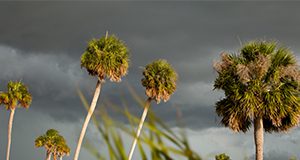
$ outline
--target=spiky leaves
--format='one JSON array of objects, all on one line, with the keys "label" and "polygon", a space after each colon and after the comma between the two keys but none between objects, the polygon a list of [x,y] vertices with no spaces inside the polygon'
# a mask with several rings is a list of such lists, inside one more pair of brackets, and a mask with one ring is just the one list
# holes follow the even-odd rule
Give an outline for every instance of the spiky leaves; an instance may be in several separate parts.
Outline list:
[{"label": "spiky leaves", "polygon": [[161,60],[157,60],[146,66],[143,72],[144,78],[140,81],[142,81],[142,85],[146,88],[146,95],[150,98],[155,99],[158,104],[162,100],[167,101],[174,92],[176,90],[176,86],[177,74],[170,64],[165,60],[159,59]]},{"label": "spiky leaves", "polygon": [[4,104],[7,110],[15,109],[18,105],[19,105],[25,108],[29,108],[30,105],[32,100],[31,94],[29,92],[26,86],[21,82],[16,82],[10,81],[7,86],[8,90],[9,91],[0,93],[0,104]]},{"label": "spiky leaves", "polygon": [[89,42],[87,47],[85,51],[81,57],[81,67],[86,68],[90,75],[98,76],[100,80],[104,80],[106,77],[115,82],[121,82],[121,77],[127,74],[129,63],[129,55],[128,50],[124,43],[115,36],[113,35],[111,36],[103,37],[99,39],[94,39]]},{"label": "spiky leaves", "polygon": [[58,131],[54,129],[51,129],[47,130],[46,134],[43,135],[36,138],[35,143],[35,147],[45,147],[47,154],[52,154],[55,159],[58,157],[63,157],[61,156],[69,155],[70,151],[70,149],[67,144],[64,138],[60,135]]},{"label": "spiky leaves", "polygon": [[215,88],[224,90],[225,94],[225,98],[216,103],[216,113],[222,118],[221,122],[235,131],[241,131],[245,132],[250,128],[251,124],[255,118],[259,117],[263,118],[264,128],[266,132],[279,131],[286,131],[299,123],[300,113],[300,93],[299,89],[300,79],[300,73],[294,57],[291,52],[287,48],[277,47],[277,43],[260,41],[258,42],[251,42],[242,47],[240,55],[228,54],[223,53],[220,61],[214,64],[214,68],[219,73],[214,85]]}]

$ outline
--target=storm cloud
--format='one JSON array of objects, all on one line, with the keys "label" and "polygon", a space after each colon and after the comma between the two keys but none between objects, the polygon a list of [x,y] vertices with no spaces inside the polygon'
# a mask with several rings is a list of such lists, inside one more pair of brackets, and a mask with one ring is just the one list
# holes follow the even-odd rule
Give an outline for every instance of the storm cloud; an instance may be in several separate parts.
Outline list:
[{"label": "storm cloud", "polygon": [[[128,101],[129,108],[134,114],[139,115],[141,111],[128,90],[127,84],[131,85],[141,97],[145,99],[144,90],[140,84],[142,67],[153,60],[161,58],[167,59],[178,72],[179,77],[177,90],[168,103],[159,105],[153,104],[154,111],[164,120],[174,128],[176,124],[176,106],[180,109],[194,147],[208,159],[213,159],[209,154],[220,152],[226,152],[235,159],[240,159],[246,156],[251,157],[253,153],[253,142],[251,132],[244,134],[234,134],[228,129],[222,128],[214,111],[214,105],[224,94],[220,91],[213,90],[213,84],[216,74],[212,67],[213,61],[217,60],[222,51],[237,52],[241,45],[247,41],[256,39],[277,40],[291,49],[299,60],[300,54],[300,17],[299,2],[208,2],[135,2],[99,2],[95,1],[87,2],[49,2],[0,2],[0,89],[5,91],[5,84],[10,80],[20,80],[28,85],[29,89],[33,96],[33,102],[31,108],[22,114],[17,114],[16,123],[26,119],[27,124],[16,126],[15,137],[21,136],[24,128],[34,130],[34,136],[27,130],[28,135],[24,141],[20,140],[13,142],[13,147],[25,146],[36,136],[43,133],[46,128],[58,128],[69,137],[71,142],[76,141],[76,135],[71,136],[70,132],[80,128],[85,112],[76,91],[78,89],[82,90],[87,99],[91,99],[96,81],[93,77],[89,76],[85,70],[80,68],[80,58],[89,40],[103,36],[107,30],[111,34],[115,34],[126,43],[130,50],[130,64],[129,73],[120,84],[114,84],[108,81],[104,85],[99,104],[109,101],[120,105],[120,95]],[[266,158],[273,159],[280,157],[286,158],[294,155],[300,157],[295,150],[286,150],[281,148],[299,148],[299,130],[297,129],[287,136],[283,135],[266,136]],[[18,155],[14,155],[13,159],[21,159],[27,153],[23,151]],[[26,159],[37,159],[37,155],[34,156],[31,149]],[[207,141],[213,138],[220,141],[211,143]],[[63,128],[64,124],[71,128]],[[274,148],[275,144],[282,147]],[[47,121],[51,122],[46,127]],[[89,156],[86,152],[83,156]],[[5,141],[2,136],[1,142]],[[282,139],[287,140],[284,144]],[[32,126],[33,121],[36,127]]]}]

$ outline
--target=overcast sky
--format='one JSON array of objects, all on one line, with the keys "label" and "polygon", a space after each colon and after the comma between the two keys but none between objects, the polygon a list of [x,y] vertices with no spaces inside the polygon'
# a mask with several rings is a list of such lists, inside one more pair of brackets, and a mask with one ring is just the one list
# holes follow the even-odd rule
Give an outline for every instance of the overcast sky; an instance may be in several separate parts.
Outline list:
[{"label": "overcast sky", "polygon": [[[252,132],[245,134],[232,133],[228,128],[223,128],[219,123],[218,118],[214,111],[214,103],[223,96],[222,91],[213,91],[213,84],[216,74],[212,68],[213,61],[217,59],[222,51],[237,52],[242,43],[255,39],[276,40],[291,49],[299,60],[300,54],[300,2],[223,2],[219,1],[211,2],[106,2],[63,2],[0,2],[0,89],[5,90],[8,80],[20,80],[28,85],[33,97],[33,102],[29,110],[17,109],[13,129],[12,154],[11,160],[23,160],[41,159],[44,155],[44,149],[33,149],[35,137],[42,134],[49,128],[54,128],[60,131],[66,138],[72,149],[72,156],[82,123],[86,113],[76,92],[76,87],[80,88],[90,101],[96,84],[96,79],[88,75],[86,71],[80,68],[80,58],[89,40],[103,36],[108,31],[116,35],[125,42],[130,50],[130,66],[129,73],[120,84],[114,84],[108,81],[104,84],[99,104],[105,101],[119,102],[119,96],[124,96],[128,101],[130,110],[138,116],[143,111],[138,107],[129,94],[126,83],[130,84],[145,99],[144,90],[140,84],[142,73],[141,67],[156,59],[163,58],[168,60],[178,72],[179,78],[177,91],[168,103],[159,105],[153,104],[153,108],[158,115],[176,129],[174,125],[176,114],[175,110],[172,106],[176,105],[182,110],[183,116],[192,146],[197,151],[206,159],[212,159],[215,154],[225,152],[231,156],[233,160],[237,160],[247,157],[252,157],[254,153],[253,136]],[[292,156],[300,156],[299,152],[300,144],[300,129],[294,129],[288,134],[280,134],[266,135],[265,143],[265,158],[272,160],[282,160]],[[0,159],[4,159],[6,143],[8,113],[2,107],[0,114]],[[82,148],[81,159],[90,160],[94,159]],[[91,126],[86,136],[93,136],[93,130]]]}]

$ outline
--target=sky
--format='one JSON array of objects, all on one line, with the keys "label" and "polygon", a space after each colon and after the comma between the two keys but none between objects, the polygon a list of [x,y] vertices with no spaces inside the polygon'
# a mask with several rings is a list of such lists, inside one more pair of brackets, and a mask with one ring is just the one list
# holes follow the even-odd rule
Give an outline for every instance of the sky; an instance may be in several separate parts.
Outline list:
[{"label": "sky", "polygon": [[[215,154],[224,152],[231,156],[233,160],[237,160],[249,157],[253,159],[254,147],[252,129],[247,133],[233,133],[230,129],[222,127],[214,110],[214,105],[223,95],[222,91],[213,90],[213,85],[216,74],[212,67],[213,62],[218,60],[221,52],[226,51],[232,53],[238,52],[241,45],[251,40],[275,40],[291,49],[299,61],[300,53],[300,2],[267,1],[263,2],[237,1],[191,1],[187,2],[175,1],[112,1],[91,1],[87,2],[73,1],[54,2],[42,1],[5,2],[1,1],[0,9],[0,90],[6,90],[6,85],[9,80],[20,80],[27,85],[33,97],[33,102],[29,110],[19,108],[16,112],[13,129],[12,153],[11,160],[17,160],[22,159],[26,160],[39,159],[43,158],[45,154],[43,149],[34,149],[34,139],[50,128],[56,128],[66,139],[74,152],[83,120],[86,114],[75,89],[81,89],[89,101],[92,97],[97,78],[89,76],[85,70],[80,68],[80,57],[90,40],[104,36],[106,31],[117,36],[126,43],[130,51],[130,66],[128,75],[122,79],[121,83],[116,84],[107,80],[102,89],[99,106],[107,100],[119,104],[121,95],[128,101],[130,111],[139,116],[142,111],[136,104],[130,95],[127,85],[131,85],[141,97],[145,98],[144,89],[140,83],[142,76],[142,67],[154,60],[162,58],[167,60],[172,65],[179,75],[177,90],[168,103],[152,104],[153,111],[176,131],[176,112],[173,106],[178,106],[182,112],[189,139],[194,149],[205,159],[213,159]],[[265,158],[271,160],[282,160],[294,156],[300,157],[299,153],[300,143],[300,129],[296,128],[285,134],[265,134]],[[1,106],[0,113],[0,159],[4,159],[6,143],[8,112]],[[94,128],[90,126],[86,136],[92,139],[99,139]],[[81,159],[95,160],[84,148],[79,155]],[[72,152],[70,157],[65,159],[69,160],[73,156]]]}]

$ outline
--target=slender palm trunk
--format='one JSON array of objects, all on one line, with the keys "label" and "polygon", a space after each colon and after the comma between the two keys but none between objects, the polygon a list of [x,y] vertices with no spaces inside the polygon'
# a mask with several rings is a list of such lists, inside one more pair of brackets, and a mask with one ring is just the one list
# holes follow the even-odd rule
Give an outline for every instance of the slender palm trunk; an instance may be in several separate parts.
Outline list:
[{"label": "slender palm trunk", "polygon": [[78,142],[74,157],[74,160],[78,160],[79,154],[81,147],[84,136],[89,122],[94,111],[96,106],[99,95],[100,95],[102,82],[103,81],[99,80],[97,82],[96,88],[95,90],[93,99],[91,104],[87,115],[82,128],[80,136]]},{"label": "slender palm trunk", "polygon": [[255,118],[254,123],[254,137],[256,148],[256,160],[263,160],[263,148],[264,138],[264,134],[263,119],[261,118]]},{"label": "slender palm trunk", "polygon": [[46,156],[46,160],[50,160],[51,158],[51,152],[47,151]]},{"label": "slender palm trunk", "polygon": [[8,128],[8,140],[7,147],[6,160],[9,160],[10,159],[10,155],[11,141],[11,137],[12,129],[13,121],[14,117],[15,109],[11,109],[10,114]]},{"label": "slender palm trunk", "polygon": [[139,124],[136,134],[135,138],[132,145],[129,153],[128,160],[131,160],[133,155],[134,150],[138,139],[144,123],[145,119],[147,115],[148,109],[149,111],[150,104],[152,99],[150,98],[148,98],[148,100],[146,102],[144,110]]},{"label": "slender palm trunk", "polygon": [[55,154],[53,154],[53,160],[57,160],[57,155]]}]

